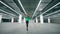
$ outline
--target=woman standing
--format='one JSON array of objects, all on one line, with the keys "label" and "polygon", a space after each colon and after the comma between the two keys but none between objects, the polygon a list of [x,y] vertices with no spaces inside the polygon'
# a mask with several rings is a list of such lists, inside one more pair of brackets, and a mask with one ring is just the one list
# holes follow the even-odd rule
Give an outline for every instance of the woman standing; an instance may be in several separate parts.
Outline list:
[{"label": "woman standing", "polygon": [[28,17],[24,18],[26,19],[26,29],[28,32],[28,27],[30,18]]},{"label": "woman standing", "polygon": [[26,29],[28,32],[28,28],[30,17],[30,16],[28,12],[26,15],[25,21],[26,19]]}]

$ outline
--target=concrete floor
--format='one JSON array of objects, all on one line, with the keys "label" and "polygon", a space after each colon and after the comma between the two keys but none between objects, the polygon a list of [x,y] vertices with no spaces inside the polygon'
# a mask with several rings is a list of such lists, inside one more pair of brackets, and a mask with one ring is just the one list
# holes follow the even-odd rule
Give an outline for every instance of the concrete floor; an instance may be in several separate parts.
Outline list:
[{"label": "concrete floor", "polygon": [[29,23],[29,30],[27,32],[26,29],[25,23],[0,23],[0,34],[60,34],[60,24],[51,24],[53,23],[49,24],[47,23],[42,24],[38,23]]}]

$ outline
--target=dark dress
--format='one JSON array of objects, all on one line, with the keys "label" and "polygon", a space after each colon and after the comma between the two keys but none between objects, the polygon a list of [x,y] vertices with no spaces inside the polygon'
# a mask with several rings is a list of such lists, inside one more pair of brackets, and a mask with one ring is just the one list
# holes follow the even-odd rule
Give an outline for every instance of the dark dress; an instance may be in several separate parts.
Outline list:
[{"label": "dark dress", "polygon": [[28,26],[30,18],[26,17],[26,29],[28,32]]}]

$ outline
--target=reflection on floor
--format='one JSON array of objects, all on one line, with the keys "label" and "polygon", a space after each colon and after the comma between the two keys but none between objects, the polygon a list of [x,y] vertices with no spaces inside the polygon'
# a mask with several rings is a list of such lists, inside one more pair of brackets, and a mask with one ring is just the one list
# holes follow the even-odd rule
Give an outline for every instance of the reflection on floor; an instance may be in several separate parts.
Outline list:
[{"label": "reflection on floor", "polygon": [[46,23],[42,24],[38,23],[29,23],[29,31],[26,31],[26,28],[25,23],[0,23],[0,34],[60,34],[60,24],[50,24]]}]

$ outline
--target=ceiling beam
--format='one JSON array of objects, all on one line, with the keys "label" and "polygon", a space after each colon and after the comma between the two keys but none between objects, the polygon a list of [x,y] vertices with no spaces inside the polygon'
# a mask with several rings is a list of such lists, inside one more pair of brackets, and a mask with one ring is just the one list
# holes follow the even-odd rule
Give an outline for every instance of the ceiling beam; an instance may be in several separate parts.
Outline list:
[{"label": "ceiling beam", "polygon": [[55,14],[57,15],[48,16],[51,18],[56,18],[60,17],[60,14]]},{"label": "ceiling beam", "polygon": [[17,16],[11,13],[9,13],[1,9],[0,10],[1,11],[7,14],[17,17]]},{"label": "ceiling beam", "polygon": [[44,14],[49,11],[55,7],[60,4],[60,2],[57,3],[57,4],[50,8],[46,11],[43,13],[41,14]]},{"label": "ceiling beam", "polygon": [[[60,2],[58,2],[58,3],[47,10],[43,13],[41,14],[44,14],[49,11],[55,7],[60,4]],[[38,17],[41,15],[37,16]]]},{"label": "ceiling beam", "polygon": [[50,8],[59,2],[60,2],[59,0],[52,0],[52,1],[48,3],[48,5],[40,12],[42,13],[38,13],[40,14],[35,17],[37,17],[41,16],[39,15],[43,13]]},{"label": "ceiling beam", "polygon": [[22,8],[19,3],[18,0],[13,0],[16,5],[17,5],[20,10],[22,15],[25,16],[25,14],[23,10],[22,9]]},{"label": "ceiling beam", "polygon": [[2,18],[4,18],[8,19],[13,17],[16,18],[14,16],[1,12],[0,15],[2,15]]},{"label": "ceiling beam", "polygon": [[[13,9],[15,10],[12,6],[8,5],[11,3],[15,4],[17,6],[13,0],[8,2],[5,2],[4,0],[0,0],[3,2]],[[24,15],[20,10],[20,13],[19,11],[17,15],[20,14]],[[15,11],[14,13],[16,13]],[[19,7],[18,6],[18,8],[19,8]]]},{"label": "ceiling beam", "polygon": [[59,9],[58,11],[56,11],[47,15],[44,16],[49,16],[55,14],[55,13],[59,13],[60,11]]},{"label": "ceiling beam", "polygon": [[6,4],[4,2],[0,1],[0,3],[1,3],[13,11],[18,14],[17,11],[16,11]]},{"label": "ceiling beam", "polygon": [[32,19],[34,17],[35,13],[36,13],[38,8],[42,1],[43,0],[40,0],[32,16]]},{"label": "ceiling beam", "polygon": [[24,8],[20,0],[18,0],[19,3],[23,10],[25,14],[27,14],[25,9]]}]

